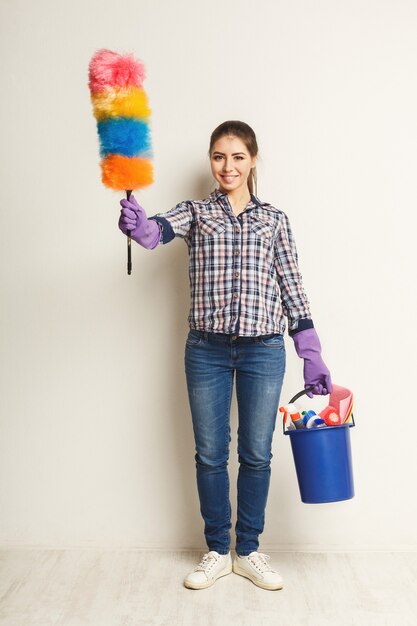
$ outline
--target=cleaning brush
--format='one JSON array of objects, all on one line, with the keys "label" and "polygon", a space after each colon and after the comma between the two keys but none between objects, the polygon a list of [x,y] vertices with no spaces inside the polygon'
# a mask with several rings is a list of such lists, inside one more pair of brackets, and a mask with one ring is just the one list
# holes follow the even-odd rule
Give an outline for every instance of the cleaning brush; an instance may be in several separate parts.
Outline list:
[{"label": "cleaning brush", "polygon": [[[133,190],[147,186],[153,182],[153,172],[149,122],[151,112],[143,84],[146,74],[144,65],[131,54],[122,55],[107,49],[101,49],[94,54],[89,65],[89,86],[94,115],[97,121],[97,129],[100,145],[102,181],[105,186],[120,191],[126,190],[128,200]],[[127,269],[129,276],[132,268],[131,255],[131,239],[128,234],[127,245],[128,258]]]}]

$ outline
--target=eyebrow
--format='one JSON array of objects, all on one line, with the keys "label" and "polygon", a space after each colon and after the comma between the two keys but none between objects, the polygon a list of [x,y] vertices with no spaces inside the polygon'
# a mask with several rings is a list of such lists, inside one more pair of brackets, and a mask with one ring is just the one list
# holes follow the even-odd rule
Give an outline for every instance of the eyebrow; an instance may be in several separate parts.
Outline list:
[{"label": "eyebrow", "polygon": [[[232,156],[241,155],[247,156],[244,154],[246,153],[240,152],[236,153],[233,153]],[[225,154],[218,151],[213,152],[213,155],[216,154],[220,155],[225,156]]]}]

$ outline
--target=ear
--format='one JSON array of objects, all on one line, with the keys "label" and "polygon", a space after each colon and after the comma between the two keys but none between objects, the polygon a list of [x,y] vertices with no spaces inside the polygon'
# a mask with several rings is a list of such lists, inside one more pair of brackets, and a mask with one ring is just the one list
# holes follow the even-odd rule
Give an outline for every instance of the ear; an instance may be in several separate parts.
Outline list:
[{"label": "ear", "polygon": [[256,167],[257,163],[257,157],[258,159],[257,155],[253,157],[252,158],[251,165],[252,169],[254,167]]}]

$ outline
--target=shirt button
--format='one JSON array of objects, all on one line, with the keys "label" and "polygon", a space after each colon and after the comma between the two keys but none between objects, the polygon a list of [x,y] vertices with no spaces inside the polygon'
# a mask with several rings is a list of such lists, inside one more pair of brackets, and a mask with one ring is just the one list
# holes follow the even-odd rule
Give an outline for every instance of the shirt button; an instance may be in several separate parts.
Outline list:
[{"label": "shirt button", "polygon": [[236,250],[235,253],[236,256],[239,256],[240,254],[240,250]]},{"label": "shirt button", "polygon": [[233,297],[236,299],[240,296],[239,295],[238,293],[234,293]]},{"label": "shirt button", "polygon": [[236,320],[237,319],[237,315],[233,315],[232,318],[232,320]]},{"label": "shirt button", "polygon": [[239,272],[235,272],[234,276],[237,278],[238,276],[239,278],[240,273]]}]

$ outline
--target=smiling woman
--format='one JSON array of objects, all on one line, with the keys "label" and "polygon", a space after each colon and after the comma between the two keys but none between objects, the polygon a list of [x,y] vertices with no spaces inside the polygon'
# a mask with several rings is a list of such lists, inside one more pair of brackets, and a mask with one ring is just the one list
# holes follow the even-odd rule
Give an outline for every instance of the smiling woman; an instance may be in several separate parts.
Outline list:
[{"label": "smiling woman", "polygon": [[[264,589],[282,589],[283,583],[280,574],[268,565],[268,556],[258,552],[260,535],[263,531],[271,468],[271,449],[286,361],[284,338],[286,319],[299,356],[305,359],[304,375],[306,387],[313,387],[317,396],[331,391],[330,373],[320,356],[320,344],[313,325],[308,300],[303,288],[295,244],[287,215],[269,202],[261,201],[254,192],[258,149],[254,131],[245,123],[233,119],[218,126],[211,135],[208,155],[212,174],[218,186],[206,199],[182,201],[169,211],[148,217],[133,197],[121,201],[122,209],[119,228],[149,250],[180,236],[188,246],[190,287],[189,334],[185,344],[184,362],[196,451],[195,457],[198,492],[208,551],[194,570],[184,580],[185,587],[203,590],[233,570]],[[231,511],[228,473],[230,408],[235,374],[239,424],[238,435],[239,462],[235,559],[232,565],[230,550]]]}]

